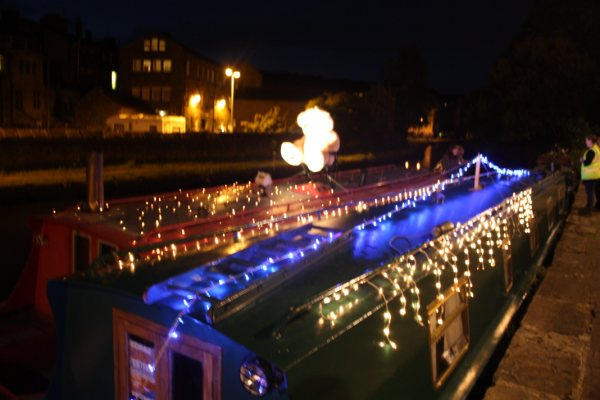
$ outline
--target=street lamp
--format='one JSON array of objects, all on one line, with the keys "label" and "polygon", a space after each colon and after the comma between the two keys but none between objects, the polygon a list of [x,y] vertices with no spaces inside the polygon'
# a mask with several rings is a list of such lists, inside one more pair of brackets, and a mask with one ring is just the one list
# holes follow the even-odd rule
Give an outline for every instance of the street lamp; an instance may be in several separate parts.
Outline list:
[{"label": "street lamp", "polygon": [[239,79],[240,77],[240,73],[239,71],[235,71],[231,68],[227,67],[225,71],[226,76],[231,78],[231,130],[233,133],[234,123],[234,83],[235,79]]}]

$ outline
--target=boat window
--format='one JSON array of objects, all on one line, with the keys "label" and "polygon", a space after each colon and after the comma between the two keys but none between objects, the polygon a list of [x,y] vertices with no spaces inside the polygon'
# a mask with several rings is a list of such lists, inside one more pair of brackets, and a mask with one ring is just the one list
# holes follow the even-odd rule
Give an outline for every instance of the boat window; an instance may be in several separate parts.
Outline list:
[{"label": "boat window", "polygon": [[181,334],[175,339],[170,339],[167,343],[161,357],[156,356],[167,339],[169,328],[121,310],[113,309],[113,335],[115,367],[115,398],[122,398],[138,400],[161,399],[171,400],[190,399],[207,400],[211,399],[220,400],[221,396],[221,348],[213,344],[204,342],[192,336]]},{"label": "boat window", "polygon": [[73,232],[73,240],[72,244],[73,254],[73,272],[83,271],[89,267],[91,260],[91,249],[90,242],[91,240],[89,236],[82,234],[78,232]]},{"label": "boat window", "polygon": [[513,273],[512,256],[512,252],[510,248],[503,251],[503,259],[504,279],[505,291],[508,292],[511,290],[513,283]]},{"label": "boat window", "polygon": [[201,361],[191,358],[177,352],[173,352],[172,363],[173,367],[172,376],[172,400],[202,399],[203,391],[203,366]]},{"label": "boat window", "polygon": [[440,387],[455,368],[468,349],[470,339],[468,318],[467,285],[468,281],[464,278],[444,293],[444,299],[435,301],[428,306],[429,341],[433,382],[436,389]]},{"label": "boat window", "polygon": [[156,379],[155,372],[150,366],[154,365],[155,355],[154,342],[146,340],[135,335],[129,335],[128,341],[129,367],[129,399],[140,400],[152,399],[156,398]]},{"label": "boat window", "polygon": [[101,257],[115,253],[118,249],[117,246],[111,244],[103,241],[98,241],[98,253],[99,257]]}]

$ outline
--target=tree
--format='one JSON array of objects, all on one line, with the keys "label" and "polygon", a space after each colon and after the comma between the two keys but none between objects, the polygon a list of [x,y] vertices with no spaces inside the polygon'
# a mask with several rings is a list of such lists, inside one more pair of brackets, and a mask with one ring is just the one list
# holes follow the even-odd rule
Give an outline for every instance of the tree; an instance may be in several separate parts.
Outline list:
[{"label": "tree", "polygon": [[578,136],[600,122],[600,116],[596,111],[600,98],[600,23],[600,3],[594,0],[574,0],[567,2],[559,0],[536,0],[520,35],[516,39],[507,53],[495,66],[492,73],[492,89],[501,107],[502,128],[506,139],[540,139],[550,142],[570,143],[574,136]]},{"label": "tree", "polygon": [[241,121],[241,125],[244,132],[263,133],[283,133],[288,132],[288,125],[286,127],[285,116],[281,114],[279,106],[274,106],[264,114],[260,114],[258,113],[254,115],[254,120],[250,122],[246,121]]},{"label": "tree", "polygon": [[349,140],[357,142],[378,144],[390,139],[394,132],[394,103],[390,91],[381,85],[376,85],[367,91],[350,93],[348,92],[326,93],[307,102],[307,108],[316,106],[329,112],[334,120],[334,129],[340,136],[343,143]]},{"label": "tree", "polygon": [[562,38],[526,37],[513,46],[512,51],[498,62],[492,73],[493,87],[504,107],[503,122],[507,138],[543,139],[554,141],[565,141],[569,126],[576,120],[582,118],[587,119],[590,100],[595,97],[596,67],[590,57],[579,49],[570,41]]},{"label": "tree", "polygon": [[407,46],[400,48],[392,59],[385,65],[383,84],[392,96],[394,104],[394,129],[398,134],[405,135],[409,126],[414,124],[422,115],[426,115],[433,105],[433,103],[427,83],[428,79],[428,69],[425,61],[418,50],[415,46]]}]

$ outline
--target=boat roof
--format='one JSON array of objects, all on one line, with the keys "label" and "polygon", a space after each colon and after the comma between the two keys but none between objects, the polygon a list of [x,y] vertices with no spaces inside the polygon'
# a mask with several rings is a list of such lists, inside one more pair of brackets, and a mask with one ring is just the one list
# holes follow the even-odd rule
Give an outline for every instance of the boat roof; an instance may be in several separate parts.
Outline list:
[{"label": "boat roof", "polygon": [[167,239],[178,239],[202,233],[218,232],[278,217],[288,218],[305,210],[325,207],[343,195],[347,195],[355,189],[366,190],[393,182],[397,182],[417,177],[431,175],[425,172],[404,169],[393,165],[386,165],[377,167],[340,171],[328,174],[298,175],[284,179],[274,180],[270,195],[263,196],[258,185],[252,182],[238,183],[209,188],[203,188],[114,200],[107,202],[100,213],[87,213],[80,205],[55,214],[54,218],[107,229],[113,233],[118,232],[134,245],[139,245],[163,242]]},{"label": "boat roof", "polygon": [[[339,285],[379,267],[399,254],[388,245],[395,238],[403,238],[396,251],[407,252],[430,240],[432,229],[447,221],[464,223],[478,214],[498,204],[514,193],[534,184],[540,177],[532,176],[506,180],[488,180],[484,189],[476,192],[470,191],[464,185],[446,190],[446,200],[442,204],[420,203],[396,211],[393,204],[371,209],[365,214],[351,213],[335,220],[317,221],[266,239],[240,244],[234,243],[229,247],[136,266],[134,273],[127,269],[106,273],[101,269],[74,276],[70,280],[87,282],[137,297],[150,304],[159,304],[177,311],[187,306],[193,297],[199,299],[190,309],[190,316],[208,324],[242,344],[285,368],[290,368],[317,349],[330,341],[382,306],[382,301],[374,291],[360,293],[360,303],[334,326],[320,328],[318,322],[321,315],[310,302]],[[378,216],[379,223],[363,229],[356,229],[365,221]],[[311,258],[318,261],[311,263],[303,261]]]}]

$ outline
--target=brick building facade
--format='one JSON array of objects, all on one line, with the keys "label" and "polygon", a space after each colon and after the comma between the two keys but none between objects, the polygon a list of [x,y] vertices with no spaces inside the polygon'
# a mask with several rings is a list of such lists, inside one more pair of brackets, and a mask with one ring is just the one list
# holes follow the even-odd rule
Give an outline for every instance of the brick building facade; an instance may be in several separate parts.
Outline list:
[{"label": "brick building facade", "polygon": [[119,87],[122,95],[139,99],[149,104],[158,112],[162,110],[169,114],[186,116],[186,123],[188,131],[212,131],[216,130],[222,117],[215,109],[220,100],[228,98],[228,87],[223,66],[187,48],[167,35],[154,33],[141,37],[122,47],[120,51]]}]

